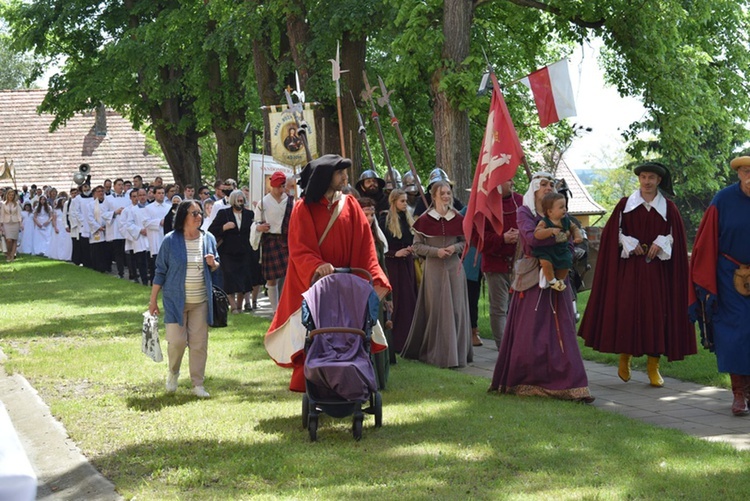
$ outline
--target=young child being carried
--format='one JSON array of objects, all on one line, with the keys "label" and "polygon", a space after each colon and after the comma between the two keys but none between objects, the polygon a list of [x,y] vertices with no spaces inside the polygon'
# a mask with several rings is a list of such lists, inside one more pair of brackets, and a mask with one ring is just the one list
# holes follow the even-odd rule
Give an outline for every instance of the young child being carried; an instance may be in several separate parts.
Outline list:
[{"label": "young child being carried", "polygon": [[571,233],[576,244],[582,242],[583,238],[580,229],[572,223],[567,213],[566,201],[564,196],[559,193],[548,193],[541,201],[543,219],[538,224],[534,232],[534,236],[538,241],[554,236],[556,243],[551,246],[537,246],[532,249],[533,256],[538,258],[541,266],[540,281],[540,288],[550,287],[558,291],[563,291],[566,287],[565,280],[572,265],[572,254],[569,244]]}]

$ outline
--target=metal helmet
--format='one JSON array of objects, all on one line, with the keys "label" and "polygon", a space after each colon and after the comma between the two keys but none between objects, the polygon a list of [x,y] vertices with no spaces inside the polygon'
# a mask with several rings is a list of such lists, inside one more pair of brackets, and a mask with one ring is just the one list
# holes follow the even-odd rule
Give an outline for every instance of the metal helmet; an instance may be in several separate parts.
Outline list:
[{"label": "metal helmet", "polygon": [[419,191],[417,186],[420,182],[418,175],[415,179],[414,174],[410,171],[406,171],[402,177],[404,190],[409,194],[417,194]]},{"label": "metal helmet", "polygon": [[[390,190],[400,188],[402,187],[402,176],[397,170],[393,169],[389,169],[386,173],[384,178],[385,184],[385,188]],[[391,178],[391,171],[395,178],[395,183]]]},{"label": "metal helmet", "polygon": [[430,172],[428,180],[428,189],[434,183],[438,181],[444,181],[448,182],[453,187],[453,182],[449,178],[447,174],[443,169],[439,168],[435,168]]},{"label": "metal helmet", "polygon": [[369,169],[362,172],[355,186],[358,191],[361,191],[363,184],[366,179],[376,179],[381,190],[385,187],[385,181],[381,178],[378,175],[374,170]]}]

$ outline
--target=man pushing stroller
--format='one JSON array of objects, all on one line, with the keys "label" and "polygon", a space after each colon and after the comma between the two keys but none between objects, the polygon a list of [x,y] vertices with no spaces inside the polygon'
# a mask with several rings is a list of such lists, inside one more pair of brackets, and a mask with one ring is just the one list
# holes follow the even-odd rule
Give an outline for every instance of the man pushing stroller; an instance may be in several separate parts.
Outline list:
[{"label": "man pushing stroller", "polygon": [[[264,341],[267,352],[278,365],[293,368],[290,391],[305,392],[305,380],[303,370],[305,357],[304,348],[306,330],[301,321],[302,293],[308,289],[314,274],[323,277],[332,274],[335,268],[363,268],[372,275],[374,289],[381,299],[391,288],[384,271],[379,266],[371,231],[365,216],[356,200],[341,193],[347,182],[347,169],[352,166],[351,160],[335,155],[325,155],[307,164],[301,174],[300,185],[303,190],[301,199],[297,201],[291,215],[289,226],[289,261],[286,280],[276,313]],[[372,353],[387,349],[386,339],[372,337]]]}]

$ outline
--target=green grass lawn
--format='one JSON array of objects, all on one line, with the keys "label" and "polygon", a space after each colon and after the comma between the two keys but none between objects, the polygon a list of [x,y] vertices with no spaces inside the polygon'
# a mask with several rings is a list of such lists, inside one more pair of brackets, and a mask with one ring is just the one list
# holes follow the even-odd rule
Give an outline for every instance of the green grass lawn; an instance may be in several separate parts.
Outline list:
[{"label": "green grass lawn", "polygon": [[[750,484],[746,480],[750,456],[726,445],[705,442],[672,430],[657,428],[584,405],[558,401],[487,394],[488,380],[403,360],[391,370],[388,390],[383,393],[383,428],[375,429],[369,416],[360,443],[351,438],[351,420],[322,419],[317,442],[312,444],[301,424],[301,396],[287,391],[289,371],[273,365],[262,346],[262,337],[269,322],[246,315],[231,316],[229,328],[211,330],[206,386],[213,398],[202,401],[190,395],[186,361],[177,395],[164,394],[165,363],[154,363],[140,352],[140,326],[148,299],[147,288],[66,264],[25,257],[13,264],[0,266],[0,346],[7,355],[6,370],[27,377],[82,450],[126,499],[430,499],[736,499],[750,495]],[[665,364],[665,373],[671,375],[681,364]],[[701,375],[699,365],[687,372]]]}]

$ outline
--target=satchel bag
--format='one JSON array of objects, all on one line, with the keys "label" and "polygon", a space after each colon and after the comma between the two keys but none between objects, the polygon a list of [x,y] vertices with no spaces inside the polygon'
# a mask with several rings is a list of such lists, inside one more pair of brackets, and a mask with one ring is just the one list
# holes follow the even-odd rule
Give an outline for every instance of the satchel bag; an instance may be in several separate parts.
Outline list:
[{"label": "satchel bag", "polygon": [[514,262],[514,276],[511,286],[514,291],[525,291],[535,286],[539,285],[539,262],[537,258],[530,256],[524,256]]},{"label": "satchel bag", "polygon": [[540,267],[538,259],[532,256],[528,256],[523,253],[523,246],[519,240],[516,245],[514,260],[512,281],[511,282],[511,289],[520,292],[525,291],[539,284],[539,271]]},{"label": "satchel bag", "polygon": [[210,327],[219,328],[226,327],[227,325],[229,306],[229,302],[227,294],[220,288],[214,285],[212,288],[213,314],[213,321]]},{"label": "satchel bag", "polygon": [[738,293],[744,296],[750,296],[750,265],[746,265],[742,264],[736,269],[734,273],[734,286]]},{"label": "satchel bag", "polygon": [[723,253],[722,255],[738,267],[735,271],[733,277],[733,283],[736,290],[739,294],[746,297],[750,295],[750,265],[741,263],[727,254]]}]

